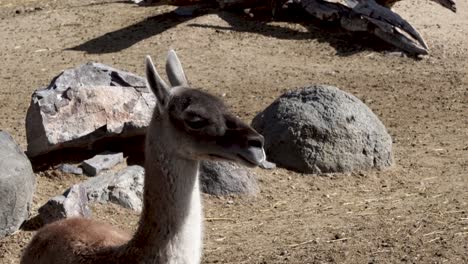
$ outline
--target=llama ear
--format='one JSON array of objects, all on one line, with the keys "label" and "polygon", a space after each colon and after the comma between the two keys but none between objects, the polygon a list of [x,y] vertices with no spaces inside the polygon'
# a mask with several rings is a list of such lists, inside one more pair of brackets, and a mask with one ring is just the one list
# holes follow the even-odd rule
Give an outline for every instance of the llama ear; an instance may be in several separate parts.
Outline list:
[{"label": "llama ear", "polygon": [[188,86],[188,82],[180,61],[177,56],[174,50],[170,50],[168,53],[166,65],[166,70],[169,81],[172,87],[179,86]]},{"label": "llama ear", "polygon": [[166,106],[169,100],[170,95],[169,88],[169,87],[159,75],[154,65],[150,56],[148,55],[146,58],[145,62],[146,66],[146,72],[147,82],[149,87],[152,91],[156,97],[158,102],[158,105],[162,106]]}]

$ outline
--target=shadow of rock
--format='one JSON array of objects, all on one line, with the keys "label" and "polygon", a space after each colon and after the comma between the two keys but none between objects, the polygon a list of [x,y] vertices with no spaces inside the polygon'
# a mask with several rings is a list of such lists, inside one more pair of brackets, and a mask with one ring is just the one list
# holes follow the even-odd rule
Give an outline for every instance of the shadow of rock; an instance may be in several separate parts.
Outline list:
[{"label": "shadow of rock", "polygon": [[245,15],[229,12],[218,12],[217,14],[230,25],[230,27],[202,24],[191,24],[188,26],[197,27],[211,28],[219,30],[228,30],[233,31],[255,33],[270,37],[281,39],[304,40],[316,40],[321,43],[328,43],[335,49],[338,56],[347,56],[366,51],[375,51],[379,52],[393,50],[394,48],[376,37],[365,32],[350,32],[342,29],[338,23],[328,22],[327,23],[310,17],[304,12],[298,11],[282,15],[278,22],[288,22],[300,24],[306,28],[306,31],[298,31],[290,28],[272,24],[270,19],[266,19],[262,15],[251,18]]},{"label": "shadow of rock", "polygon": [[280,26],[269,23],[271,20],[266,14],[257,14],[252,18],[241,11],[237,12],[220,11],[212,8],[202,8],[190,16],[184,16],[178,15],[175,11],[162,14],[147,18],[135,24],[129,26],[103,35],[71,48],[68,50],[84,51],[91,54],[98,54],[118,52],[131,46],[141,41],[170,29],[180,24],[205,14],[212,13],[216,14],[228,23],[231,27],[195,23],[188,25],[194,27],[200,27],[243,32],[257,33],[266,36],[282,39],[305,40],[316,40],[320,42],[328,43],[335,48],[338,56],[347,56],[367,50],[382,52],[395,49],[376,37],[364,32],[349,32],[344,30],[336,23],[325,23],[309,16],[302,10],[293,9],[281,15],[279,21],[285,22],[298,23],[304,26],[308,31],[297,31],[290,28]]},{"label": "shadow of rock", "polygon": [[149,17],[137,23],[121,29],[111,32],[110,32],[79,45],[68,49],[68,50],[83,51],[92,54],[100,54],[117,52],[125,49],[143,40],[163,32],[182,23],[192,19],[198,15],[190,16],[180,16],[173,12],[169,12],[151,17]]},{"label": "shadow of rock", "polygon": [[103,139],[96,142],[88,149],[72,148],[61,149],[44,154],[30,159],[34,172],[44,171],[57,166],[63,163],[80,163],[84,160],[89,159],[96,155],[105,151],[118,152],[123,152],[127,160],[127,165],[142,165],[144,161],[144,148],[145,136],[134,136],[136,137],[109,139]]}]

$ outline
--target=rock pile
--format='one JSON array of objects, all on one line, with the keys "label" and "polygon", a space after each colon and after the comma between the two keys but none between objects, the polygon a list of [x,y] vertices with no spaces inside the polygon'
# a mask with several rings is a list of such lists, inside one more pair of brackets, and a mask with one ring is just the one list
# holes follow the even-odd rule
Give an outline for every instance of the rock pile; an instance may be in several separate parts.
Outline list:
[{"label": "rock pile", "polygon": [[[90,214],[88,206],[88,202],[95,202],[104,203],[111,202],[136,211],[142,211],[142,203],[144,180],[144,168],[140,166],[135,165],[127,167],[116,173],[108,172],[92,178],[70,188],[62,195],[54,197],[39,209],[39,213],[42,220],[47,223],[68,217],[75,216],[89,217]],[[231,194],[244,195],[255,195],[259,190],[255,174],[243,167],[229,162],[203,162],[201,166],[200,176],[201,188],[204,193],[215,195],[227,195]]]},{"label": "rock pile", "polygon": [[[334,87],[317,85],[285,93],[253,120],[252,126],[265,136],[265,146],[270,162],[265,161],[260,167],[273,170],[277,165],[305,173],[347,172],[375,168],[381,169],[392,165],[392,141],[384,126],[368,107],[357,98]],[[156,101],[147,89],[144,78],[97,63],[89,63],[66,71],[55,78],[49,86],[34,93],[28,113],[26,125],[29,157],[34,157],[56,150],[69,147],[92,148],[93,144],[104,138],[119,137],[124,141],[127,137],[145,134]],[[102,153],[84,162],[80,166],[64,164],[58,168],[66,173],[79,174],[85,173],[94,177],[71,187],[63,194],[53,198],[39,209],[41,219],[46,223],[73,216],[90,217],[89,202],[112,202],[136,211],[141,211],[144,179],[144,168],[140,166],[129,166],[117,172],[105,171],[124,161],[123,153]],[[10,136],[4,132],[0,132],[0,220],[0,237],[15,232],[28,215],[35,186],[35,178],[29,161]],[[254,195],[260,191],[253,170],[228,162],[203,161],[200,170],[200,185],[203,192],[214,195]]]}]

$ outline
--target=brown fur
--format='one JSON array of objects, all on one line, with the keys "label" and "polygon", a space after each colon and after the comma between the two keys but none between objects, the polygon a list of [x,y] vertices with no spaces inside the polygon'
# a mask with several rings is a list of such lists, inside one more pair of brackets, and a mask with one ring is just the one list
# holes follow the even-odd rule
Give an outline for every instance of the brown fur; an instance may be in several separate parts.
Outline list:
[{"label": "brown fur", "polygon": [[[48,225],[39,230],[30,243],[22,259],[21,263],[38,263],[36,264],[61,263],[64,259],[70,260],[74,259],[75,261],[66,263],[87,263],[86,255],[100,251],[105,251],[119,247],[128,242],[131,237],[129,234],[104,223],[82,218],[72,218],[55,222]],[[60,254],[56,254],[56,250],[60,250]],[[75,258],[81,254],[83,258]],[[57,259],[49,258],[56,255]],[[48,259],[43,257],[48,255]]]}]

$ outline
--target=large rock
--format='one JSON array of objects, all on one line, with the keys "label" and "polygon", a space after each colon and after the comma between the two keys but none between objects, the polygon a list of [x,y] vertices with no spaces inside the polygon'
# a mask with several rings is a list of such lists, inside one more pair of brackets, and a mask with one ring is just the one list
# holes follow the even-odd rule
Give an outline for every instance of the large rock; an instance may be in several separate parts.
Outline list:
[{"label": "large rock", "polygon": [[0,131],[0,237],[14,233],[28,217],[36,184],[36,179],[29,161],[12,137],[6,132]]},{"label": "large rock", "polygon": [[62,195],[57,196],[49,200],[46,204],[39,208],[39,216],[44,224],[47,224],[64,218],[75,217],[80,217],[91,218],[91,212],[88,206],[88,200],[86,196],[86,191],[82,186],[78,185],[74,185],[69,189]]},{"label": "large rock", "polygon": [[203,161],[200,167],[200,182],[202,192],[214,195],[231,195],[229,194],[255,195],[259,190],[256,177],[254,174],[245,167],[231,162]]},{"label": "large rock", "polygon": [[376,168],[381,169],[392,165],[392,140],[383,124],[367,106],[354,96],[331,86],[312,86],[288,92],[281,96],[261,113],[254,118],[252,126],[265,137],[265,148],[269,159],[280,166],[304,173],[321,173],[346,172]]},{"label": "large rock", "polygon": [[126,137],[144,135],[146,127],[149,123],[155,103],[155,98],[147,89],[144,79],[131,73],[124,72],[99,63],[88,63],[73,69],[66,70],[54,79],[48,87],[37,91],[33,94],[30,106],[27,113],[26,124],[27,139],[28,145],[27,153],[30,158],[58,149],[72,147],[88,148],[95,142],[105,138]]}]

